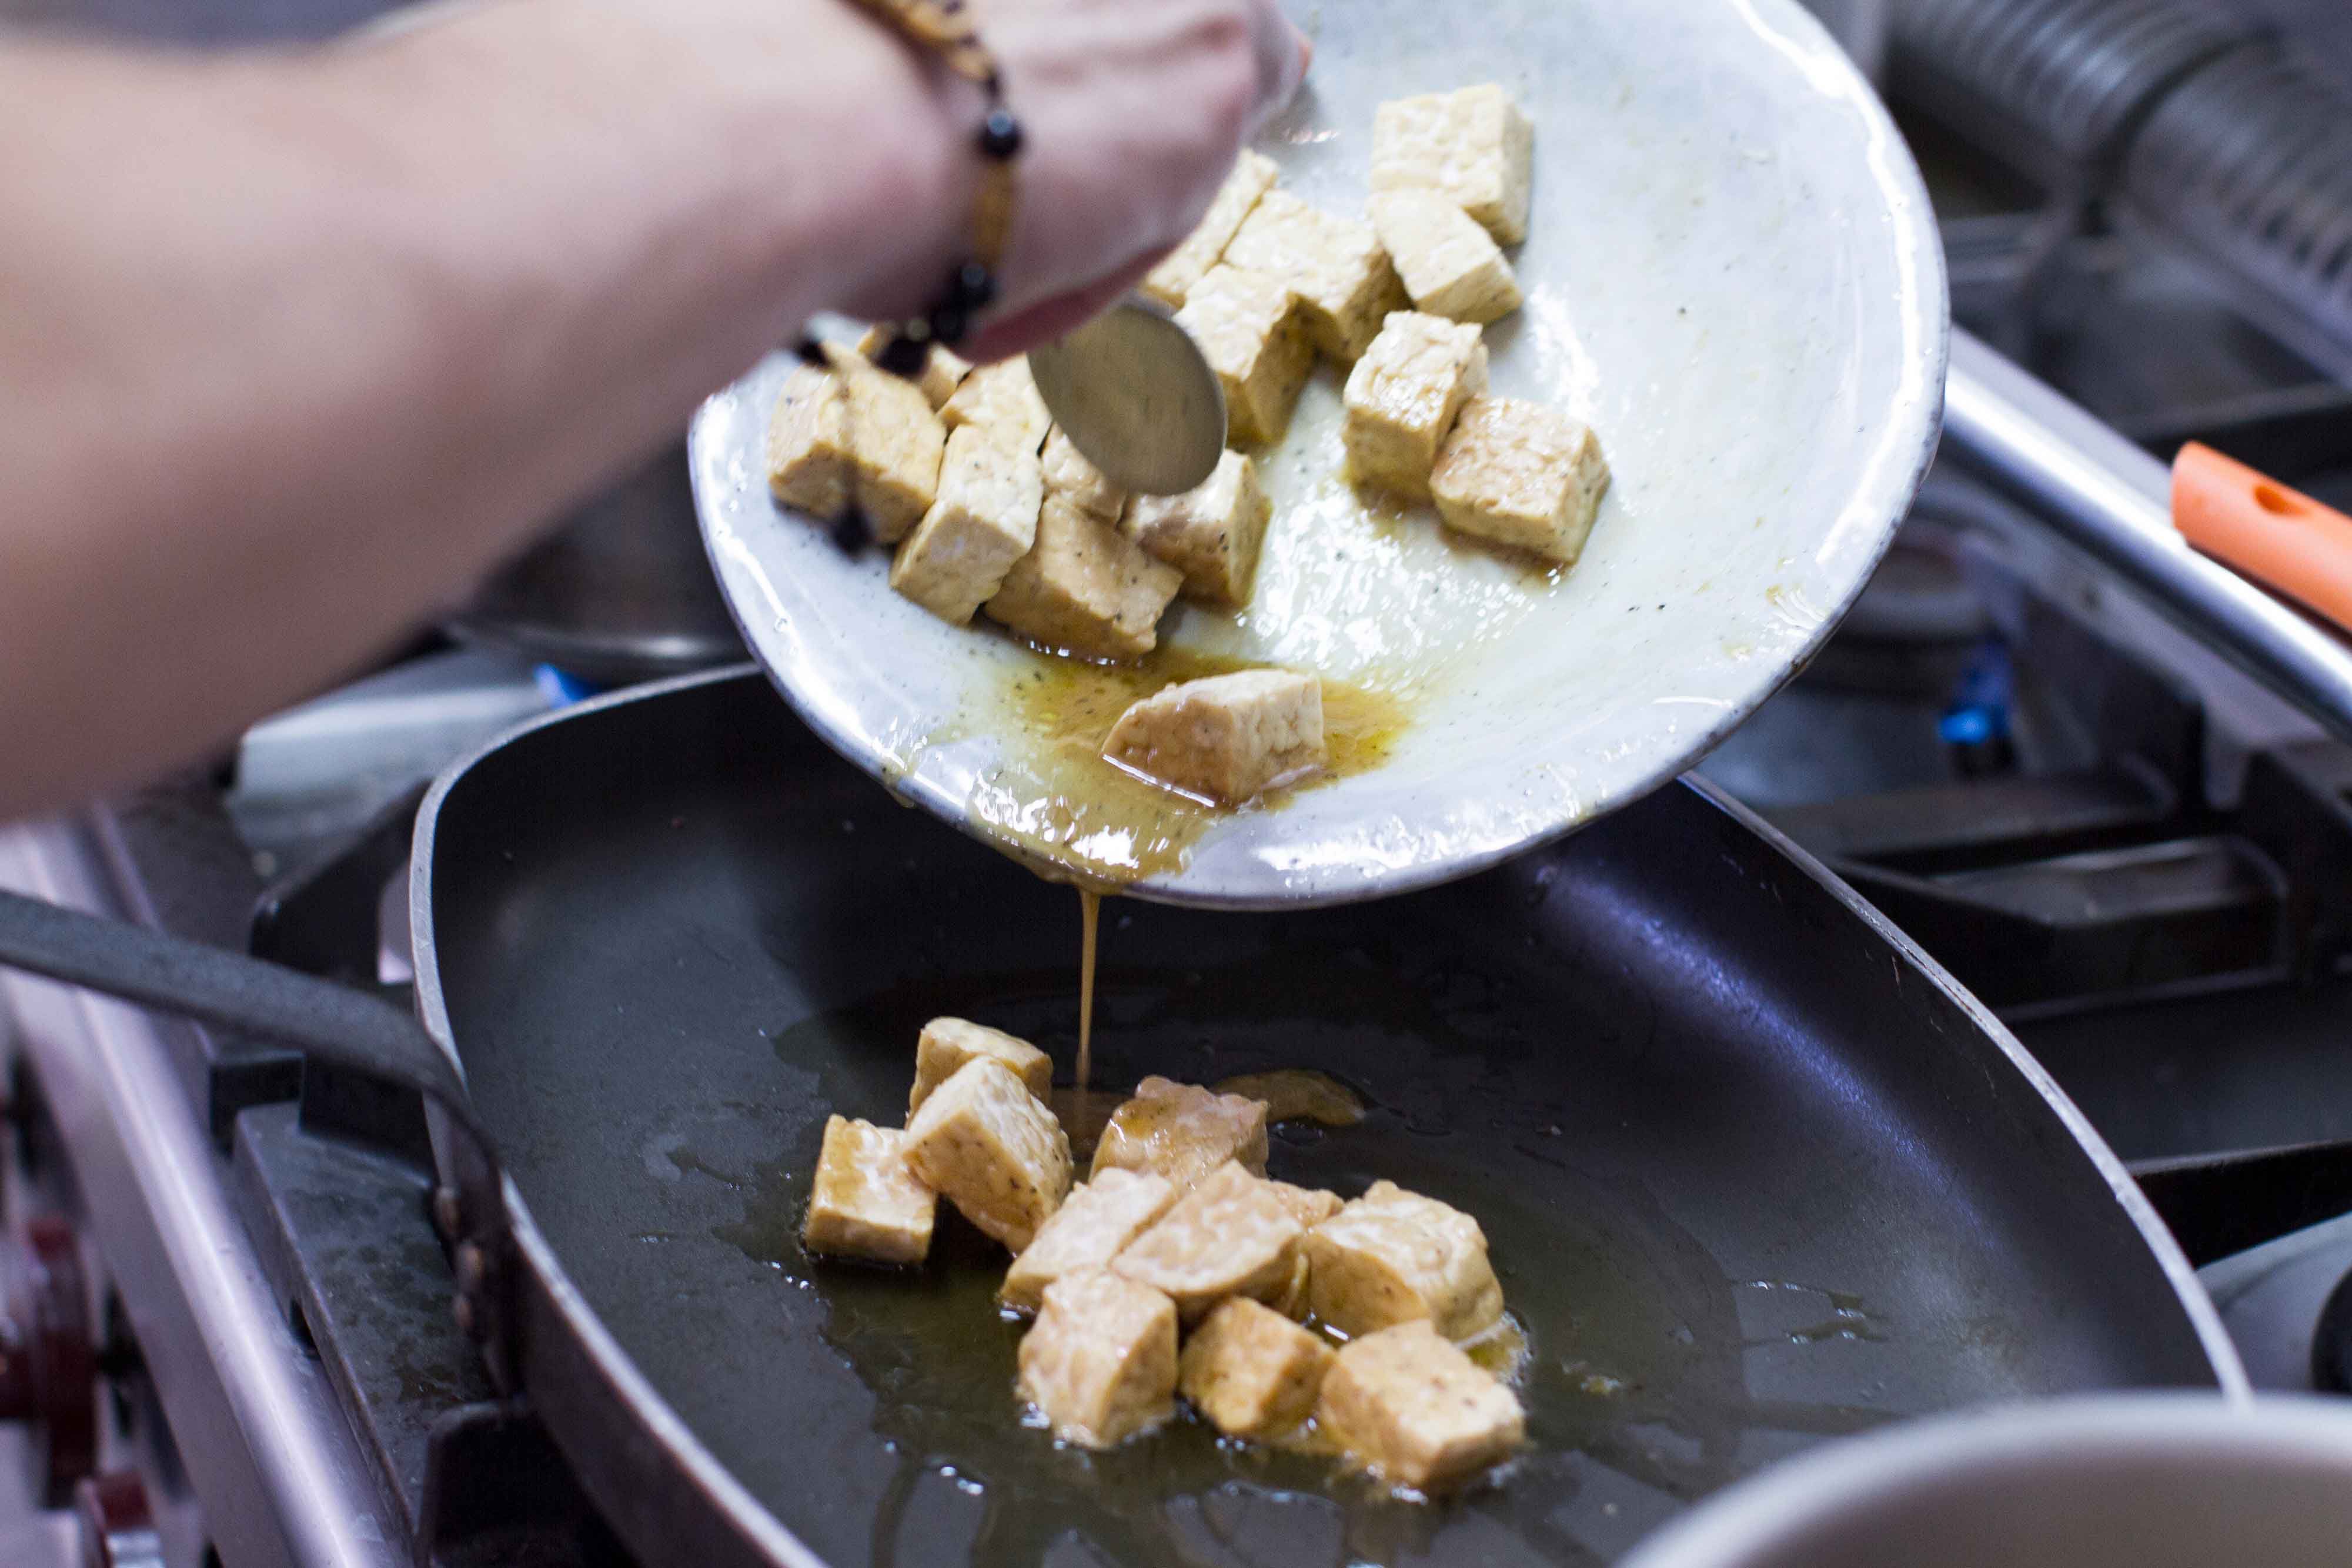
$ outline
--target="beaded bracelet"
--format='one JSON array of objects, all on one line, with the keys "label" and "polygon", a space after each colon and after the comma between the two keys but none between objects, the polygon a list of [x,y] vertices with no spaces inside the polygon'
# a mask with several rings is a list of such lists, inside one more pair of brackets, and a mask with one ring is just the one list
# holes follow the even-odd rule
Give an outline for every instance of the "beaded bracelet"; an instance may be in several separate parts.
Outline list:
[{"label": "beaded bracelet", "polygon": [[[941,58],[952,72],[979,88],[988,107],[974,141],[985,170],[975,210],[973,246],[970,254],[954,267],[936,302],[924,313],[893,328],[875,360],[881,368],[907,379],[921,374],[932,345],[953,345],[965,338],[973,317],[995,298],[997,272],[1011,229],[1013,205],[1013,161],[1024,147],[1024,129],[1003,100],[1001,70],[993,56],[979,37],[966,0],[852,0],[909,43]],[[796,350],[808,363],[823,363],[822,349],[804,333]]]}]

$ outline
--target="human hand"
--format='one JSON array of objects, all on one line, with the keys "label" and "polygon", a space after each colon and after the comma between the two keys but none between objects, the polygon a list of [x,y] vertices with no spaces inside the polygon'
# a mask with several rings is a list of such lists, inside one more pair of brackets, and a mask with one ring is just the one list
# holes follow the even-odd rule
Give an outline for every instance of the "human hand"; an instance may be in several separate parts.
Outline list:
[{"label": "human hand", "polygon": [[[1015,224],[1001,272],[1001,301],[966,348],[972,356],[990,360],[1020,351],[1087,319],[1130,287],[1198,222],[1247,138],[1292,98],[1306,72],[1309,46],[1273,0],[982,0],[980,32],[1003,66],[1006,100],[1027,132],[1016,170]],[[852,312],[879,319],[912,314],[929,301],[903,298],[903,282],[878,278],[872,297],[847,303]],[[969,207],[945,216],[952,246],[968,243]]]}]

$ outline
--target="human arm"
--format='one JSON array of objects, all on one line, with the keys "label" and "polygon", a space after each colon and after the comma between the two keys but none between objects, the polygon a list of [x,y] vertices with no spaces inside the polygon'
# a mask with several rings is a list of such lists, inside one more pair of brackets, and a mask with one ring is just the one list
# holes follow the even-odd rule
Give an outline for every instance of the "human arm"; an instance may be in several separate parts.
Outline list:
[{"label": "human arm", "polygon": [[[976,180],[968,99],[844,0],[503,0],[365,47],[205,58],[6,42],[0,50],[0,821],[185,757],[362,659],[521,545],[547,517],[675,434],[697,402],[823,308],[882,318],[918,310],[965,243]],[[1242,136],[1291,75],[1261,0],[1001,0],[982,14],[1030,135],[995,352],[1017,348],[1131,277],[1198,214]]]}]

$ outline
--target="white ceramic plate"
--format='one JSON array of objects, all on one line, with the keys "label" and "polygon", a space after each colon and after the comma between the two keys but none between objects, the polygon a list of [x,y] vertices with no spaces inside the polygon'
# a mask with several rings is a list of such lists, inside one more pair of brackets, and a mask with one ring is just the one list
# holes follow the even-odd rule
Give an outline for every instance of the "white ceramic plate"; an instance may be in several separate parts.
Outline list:
[{"label": "white ceramic plate", "polygon": [[[1374,106],[1383,99],[1496,79],[1511,85],[1537,125],[1534,218],[1516,260],[1528,304],[1488,333],[1497,392],[1562,405],[1598,428],[1616,478],[1581,564],[1559,581],[1443,537],[1431,520],[1370,517],[1339,479],[1338,377],[1320,371],[1267,476],[1278,508],[1253,605],[1238,618],[1182,607],[1162,628],[1162,640],[1411,693],[1412,719],[1381,768],[1219,822],[1179,870],[1132,885],[1136,896],[1228,908],[1333,903],[1386,894],[1468,873],[1636,799],[1691,766],[1803,664],[1865,584],[1923,476],[1939,425],[1948,319],[1941,246],[1917,170],[1880,103],[1822,27],[1791,0],[1509,0],[1466,9],[1419,0],[1349,0],[1296,14],[1318,42],[1310,90],[1259,140],[1292,191],[1337,211],[1361,212]],[[1006,684],[1034,655],[986,631],[950,628],[887,590],[885,558],[844,559],[813,522],[775,507],[763,482],[763,431],[790,358],[778,354],[704,406],[691,434],[692,472],[709,554],[748,641],[792,703],[835,747],[904,796],[985,837],[996,831],[979,813],[1005,759]]]}]

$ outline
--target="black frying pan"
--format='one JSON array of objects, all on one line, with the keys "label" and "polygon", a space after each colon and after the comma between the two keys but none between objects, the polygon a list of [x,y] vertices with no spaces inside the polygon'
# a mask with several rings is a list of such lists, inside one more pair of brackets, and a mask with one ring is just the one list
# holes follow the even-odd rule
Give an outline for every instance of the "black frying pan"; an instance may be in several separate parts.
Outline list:
[{"label": "black frying pan", "polygon": [[991,1318],[985,1291],[999,1261],[954,1227],[918,1281],[810,1265],[791,1235],[827,1111],[897,1120],[919,1021],[952,1010],[1024,1032],[1067,1058],[1075,1029],[1076,901],[926,817],[899,809],[795,724],[754,675],[692,679],[594,705],[519,732],[445,779],[420,817],[412,910],[425,1024],[463,1056],[468,1092],[457,1092],[398,1014],[250,962],[140,939],[177,970],[129,974],[122,933],[0,908],[0,958],[247,1027],[418,1083],[441,1105],[445,1158],[466,1194],[458,1276],[496,1372],[526,1391],[622,1534],[648,1563],[1330,1564],[1352,1562],[1576,1563],[1608,1559],[1690,1500],[1818,1438],[1972,1401],[2126,1385],[2243,1385],[2183,1260],[2116,1162],[2001,1029],[1877,916],[1737,806],[1680,784],[1567,841],[1468,882],[1379,904],[1260,917],[1115,904],[1107,915],[1097,1069],[1108,1082],[1312,1065],[1353,1083],[1375,1108],[1361,1128],[1278,1135],[1274,1174],[1351,1190],[1384,1174],[1476,1213],[1538,1353],[1526,1388],[1534,1448],[1498,1484],[1436,1510],[1391,1503],[1303,1458],[1222,1449],[1187,1427],[1100,1458],[1063,1452],[1014,1423],[1011,1329]]}]

